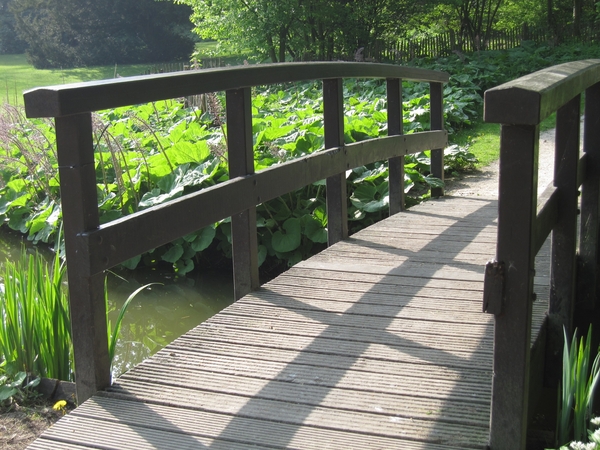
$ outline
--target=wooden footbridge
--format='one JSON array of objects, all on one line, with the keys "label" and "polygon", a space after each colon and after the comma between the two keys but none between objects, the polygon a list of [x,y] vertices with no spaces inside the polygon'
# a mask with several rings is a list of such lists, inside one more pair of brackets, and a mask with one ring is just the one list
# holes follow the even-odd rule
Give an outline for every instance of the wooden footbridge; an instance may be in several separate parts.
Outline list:
[{"label": "wooden footbridge", "polygon": [[[448,138],[443,130],[442,85],[449,77],[443,73],[387,65],[348,63],[281,64],[151,76],[40,89],[24,94],[29,117],[56,117],[57,136],[69,276],[79,407],[63,418],[32,445],[31,449],[427,449],[525,449],[529,422],[543,384],[551,384],[562,343],[562,325],[571,328],[575,310],[593,309],[597,295],[600,138],[600,60],[587,60],[549,68],[486,92],[485,119],[502,124],[499,198],[450,198],[437,188],[431,195],[438,198],[404,211],[403,155],[432,148],[432,173],[443,179],[443,149]],[[101,226],[98,220],[90,112],[102,109],[225,89],[227,104],[230,181]],[[110,384],[103,291],[103,270],[230,215],[232,219],[235,290],[238,301]],[[250,86],[306,79],[323,79],[325,150],[260,172],[253,173]],[[329,248],[259,288],[258,284],[255,205],[321,179],[327,179]],[[387,78],[388,138],[343,145],[343,77]],[[379,160],[390,161],[390,218],[347,237],[345,170]],[[401,79],[430,83],[431,132],[402,135]],[[557,114],[555,183],[538,197],[537,178],[539,123],[556,110]],[[585,92],[583,153],[580,158],[580,95]]]}]

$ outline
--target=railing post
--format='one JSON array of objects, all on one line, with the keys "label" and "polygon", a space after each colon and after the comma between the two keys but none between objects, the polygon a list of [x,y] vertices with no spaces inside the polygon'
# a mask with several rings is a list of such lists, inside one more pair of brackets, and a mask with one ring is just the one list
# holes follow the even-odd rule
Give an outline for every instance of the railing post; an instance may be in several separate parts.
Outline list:
[{"label": "railing post", "polygon": [[493,377],[490,434],[490,446],[492,450],[511,450],[524,449],[526,440],[529,388],[530,344],[533,292],[534,251],[532,235],[537,206],[537,171],[539,131],[539,126],[502,125],[500,155],[497,260],[505,263],[504,296],[500,314],[495,316]]},{"label": "railing post", "polygon": [[[444,130],[443,104],[443,87],[442,83],[430,83],[430,130]],[[444,149],[431,149],[430,165],[430,171],[433,176],[444,182]],[[431,188],[431,197],[439,197],[444,195],[444,188]]]},{"label": "railing post", "polygon": [[[403,211],[405,207],[404,180],[405,173],[404,166],[404,156],[401,156],[388,159],[389,175],[389,211],[390,215]],[[387,115],[388,135],[391,136],[403,134],[402,95],[402,79],[387,79]]]},{"label": "railing post", "polygon": [[[343,96],[343,84],[342,79],[323,79],[324,127],[325,148],[343,147],[344,143],[344,119]],[[342,173],[326,178],[326,196],[328,223],[328,245],[331,245],[348,237],[347,204],[346,173]]]},{"label": "railing post", "polygon": [[[254,173],[254,164],[252,126],[251,88],[241,88],[226,91],[227,133],[229,173],[230,179],[247,175]],[[234,282],[234,295],[236,300],[240,298],[259,287],[256,217],[256,207],[247,210],[235,215],[231,219],[232,251]],[[261,203],[259,198],[256,203]]]},{"label": "railing post", "polygon": [[560,370],[563,345],[563,326],[566,330],[567,336],[571,336],[574,310],[576,279],[577,219],[578,199],[577,172],[579,157],[580,116],[580,97],[579,95],[558,109],[556,117],[554,184],[557,189],[559,217],[552,233],[550,279],[550,293],[548,313],[547,357],[546,367],[555,367],[550,371],[546,370],[546,384],[554,385],[559,381],[561,374]]},{"label": "railing post", "polygon": [[588,310],[594,309],[596,305],[596,300],[599,293],[598,278],[598,265],[600,258],[599,246],[600,242],[599,235],[600,177],[600,82],[586,90],[585,101],[584,143],[583,149],[587,159],[586,178],[582,185],[580,238],[579,249],[580,263],[578,269],[578,305],[581,304],[582,308]]},{"label": "railing post", "polygon": [[87,253],[80,248],[78,240],[81,234],[98,228],[99,224],[91,114],[83,113],[76,115],[56,118],[56,133],[65,244],[68,263],[68,279],[72,337],[74,352],[78,402],[82,403],[100,390],[110,385],[110,366],[108,351],[103,275],[101,274],[90,277],[83,275],[90,272],[86,268],[89,264],[86,258]]}]

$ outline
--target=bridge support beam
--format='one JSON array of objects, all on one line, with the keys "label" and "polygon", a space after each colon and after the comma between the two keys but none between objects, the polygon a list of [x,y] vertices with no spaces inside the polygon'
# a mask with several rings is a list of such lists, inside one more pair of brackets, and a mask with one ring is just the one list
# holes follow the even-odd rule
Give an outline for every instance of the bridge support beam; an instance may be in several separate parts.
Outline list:
[{"label": "bridge support beam", "polygon": [[[252,124],[251,88],[241,88],[226,91],[227,133],[229,171],[230,179],[255,173],[254,164]],[[231,217],[232,256],[234,269],[234,296],[236,300],[251,292],[259,287],[258,252],[256,218],[256,207],[252,207]],[[257,203],[261,203],[261,199],[257,199]]]},{"label": "bridge support beam", "polygon": [[532,234],[536,216],[537,198],[539,127],[524,125],[502,125],[501,134],[497,259],[505,264],[504,300],[501,313],[495,316],[494,356],[490,437],[490,449],[495,450],[510,450],[525,449],[527,429],[529,386],[531,321],[532,313],[534,266],[535,255]]},{"label": "bridge support beam", "polygon": [[[343,79],[323,79],[324,134],[325,149],[344,146],[344,119],[343,96]],[[328,224],[328,245],[332,245],[348,237],[347,199],[346,176],[345,172],[328,177],[326,181],[326,197]]]},{"label": "bridge support beam", "polygon": [[598,282],[599,278],[598,270],[600,259],[599,243],[600,221],[599,215],[600,205],[600,82],[586,90],[585,101],[585,120],[584,125],[583,148],[586,159],[586,176],[582,186],[579,257],[577,296],[579,305],[586,310],[595,309],[600,291]]},{"label": "bridge support beam", "polygon": [[56,118],[56,135],[57,143],[64,233],[68,271],[69,299],[75,366],[76,389],[78,402],[82,403],[100,390],[110,386],[110,363],[108,355],[108,345],[103,273],[90,276],[88,253],[80,244],[80,237],[83,233],[97,229],[99,225],[99,218],[97,201],[95,165],[93,147],[91,113],[82,113],[74,115]]},{"label": "bridge support beam", "polygon": [[[388,159],[389,175],[389,211],[390,215],[400,212],[405,210],[405,202],[404,183],[405,171],[404,164],[405,160],[404,155]],[[399,135],[403,134],[402,92],[402,79],[387,79],[387,101],[388,105],[387,110],[388,116],[387,120],[388,130],[388,136]]]}]

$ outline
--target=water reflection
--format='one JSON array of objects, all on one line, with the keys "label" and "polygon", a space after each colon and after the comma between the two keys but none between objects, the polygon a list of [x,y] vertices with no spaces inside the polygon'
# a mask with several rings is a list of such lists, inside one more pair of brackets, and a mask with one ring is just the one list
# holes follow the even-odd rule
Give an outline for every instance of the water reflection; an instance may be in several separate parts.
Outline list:
[{"label": "water reflection", "polygon": [[[151,269],[142,269],[134,271],[119,271],[108,275],[109,318],[114,326],[121,306],[132,292],[139,287],[149,283],[162,283],[141,291],[130,305],[125,316],[115,354],[113,374],[119,375],[150,356],[173,340],[210,317],[233,302],[233,286],[231,273],[208,271],[181,279],[175,278],[172,273]],[[0,229],[0,267],[7,260],[16,261],[21,258],[23,247],[29,253],[33,253],[37,250],[51,259],[54,253],[42,245],[35,247],[19,234],[5,229]]]},{"label": "water reflection", "polygon": [[114,276],[109,276],[109,318],[114,325],[122,304],[133,291],[143,285],[153,282],[159,282],[163,285],[153,285],[139,293],[130,305],[125,316],[115,354],[113,373],[116,377],[150,356],[173,340],[210,317],[233,302],[232,274],[220,272],[206,272],[182,279],[175,279],[171,274],[148,270],[139,270],[132,273],[121,273],[117,275],[128,277],[124,280]]}]

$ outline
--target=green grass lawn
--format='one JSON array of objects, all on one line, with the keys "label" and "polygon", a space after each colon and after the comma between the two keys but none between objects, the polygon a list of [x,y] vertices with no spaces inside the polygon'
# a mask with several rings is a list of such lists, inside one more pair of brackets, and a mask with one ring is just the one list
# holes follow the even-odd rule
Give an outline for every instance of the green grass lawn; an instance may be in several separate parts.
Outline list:
[{"label": "green grass lawn", "polygon": [[477,122],[470,128],[464,129],[449,137],[451,143],[469,147],[469,151],[475,155],[478,161],[477,166],[479,168],[487,166],[492,162],[498,159],[499,155],[500,137],[500,125],[491,123]]},{"label": "green grass lawn", "polygon": [[39,70],[29,64],[25,55],[0,55],[0,102],[7,102],[13,104],[23,104],[22,92],[26,90],[37,87],[96,80],[112,78],[117,74],[121,76],[132,76],[142,74],[149,69],[151,65],[129,65],[89,67],[83,68]]},{"label": "green grass lawn", "polygon": [[[478,161],[477,168],[483,168],[499,158],[500,140],[500,125],[492,123],[475,122],[472,127],[464,129],[449,137],[450,143],[469,147],[469,151],[475,155]],[[544,131],[555,127],[556,119],[555,113],[540,123],[540,131]]]}]

